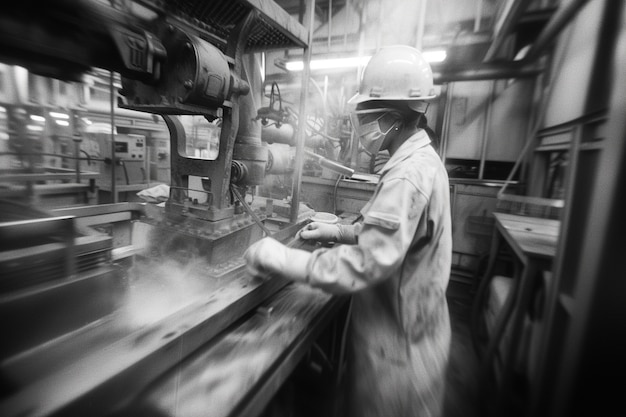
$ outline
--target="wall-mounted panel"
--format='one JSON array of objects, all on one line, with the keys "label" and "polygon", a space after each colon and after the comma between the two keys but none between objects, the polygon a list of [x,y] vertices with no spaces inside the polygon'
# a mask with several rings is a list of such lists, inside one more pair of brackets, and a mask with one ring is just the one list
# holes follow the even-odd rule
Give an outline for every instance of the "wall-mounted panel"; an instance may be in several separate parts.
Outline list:
[{"label": "wall-mounted panel", "polygon": [[487,133],[488,143],[486,150],[486,160],[515,162],[519,156],[528,137],[531,114],[532,95],[535,83],[534,79],[520,79],[510,83],[506,82],[498,82],[495,96],[491,108],[491,115]]},{"label": "wall-mounted panel", "polygon": [[492,81],[470,81],[466,82],[455,82],[452,86],[452,98],[449,104],[450,115],[449,120],[446,157],[458,159],[480,159],[485,129],[486,112],[490,98]]}]

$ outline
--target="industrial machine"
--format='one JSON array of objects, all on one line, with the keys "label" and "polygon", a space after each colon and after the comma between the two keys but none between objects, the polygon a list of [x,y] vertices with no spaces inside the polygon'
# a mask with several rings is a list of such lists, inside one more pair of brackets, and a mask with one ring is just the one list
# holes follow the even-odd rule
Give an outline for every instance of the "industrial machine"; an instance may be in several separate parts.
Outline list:
[{"label": "industrial machine", "polygon": [[[162,116],[170,132],[170,194],[164,208],[142,204],[116,204],[63,209],[48,212],[4,202],[0,214],[0,325],[4,340],[0,358],[1,416],[94,415],[258,415],[331,322],[339,321],[334,331],[344,334],[337,313],[345,310],[345,301],[305,287],[288,286],[282,280],[257,281],[246,275],[242,255],[248,246],[265,235],[306,248],[293,237],[314,212],[295,204],[296,215],[278,217],[271,200],[259,198],[247,202],[247,192],[263,182],[268,164],[268,149],[261,142],[261,123],[256,119],[259,95],[252,52],[268,48],[307,47],[305,29],[272,2],[249,0],[204,2],[199,0],[114,2],[53,0],[39,4],[35,13],[28,2],[14,4],[0,15],[0,60],[25,67],[38,74],[74,81],[93,66],[121,73],[123,79],[118,106]],[[145,154],[144,137],[116,135],[113,146],[100,144],[112,176],[128,184],[140,175]],[[221,125],[218,157],[212,160],[187,155],[187,135],[179,115],[200,115]],[[336,343],[330,343],[323,364],[342,359]]]}]

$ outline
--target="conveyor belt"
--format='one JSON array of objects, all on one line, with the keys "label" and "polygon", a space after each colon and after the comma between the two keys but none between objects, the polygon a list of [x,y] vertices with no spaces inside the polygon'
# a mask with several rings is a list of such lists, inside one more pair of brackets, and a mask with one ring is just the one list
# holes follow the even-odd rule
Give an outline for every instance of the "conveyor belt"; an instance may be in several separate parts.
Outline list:
[{"label": "conveyor belt", "polygon": [[159,375],[179,363],[181,359],[208,341],[260,302],[285,285],[281,280],[262,281],[251,280],[240,267],[229,278],[213,283],[220,288],[206,289],[207,295],[180,309],[154,321],[147,317],[137,320],[145,308],[159,308],[158,304],[154,306],[133,302],[127,307],[74,332],[6,360],[0,366],[0,370],[6,393],[0,403],[0,416],[103,415],[128,399]]},{"label": "conveyor belt", "polygon": [[152,385],[124,411],[121,415],[152,415],[178,417],[210,416],[215,417],[230,416],[249,417],[259,415],[282,384],[290,374],[318,336],[335,316],[342,305],[346,302],[346,298],[333,297],[318,290],[298,285],[289,285],[262,305],[257,312],[204,346],[173,370],[169,372]]}]

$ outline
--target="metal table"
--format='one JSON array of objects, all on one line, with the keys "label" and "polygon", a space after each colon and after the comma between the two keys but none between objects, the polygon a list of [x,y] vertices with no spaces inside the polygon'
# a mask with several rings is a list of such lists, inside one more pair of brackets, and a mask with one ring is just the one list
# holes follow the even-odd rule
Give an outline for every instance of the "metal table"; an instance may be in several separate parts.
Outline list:
[{"label": "metal table", "polygon": [[492,239],[489,261],[484,279],[488,280],[493,275],[496,261],[505,243],[514,255],[514,261],[518,266],[510,293],[498,317],[483,360],[482,379],[485,384],[491,373],[498,349],[505,333],[509,328],[511,338],[507,347],[503,353],[503,364],[501,380],[498,389],[497,411],[503,411],[510,403],[513,391],[513,381],[515,361],[518,356],[524,321],[536,297],[538,274],[551,268],[552,261],[555,255],[560,228],[560,220],[532,217],[503,213],[494,213],[495,227]]}]

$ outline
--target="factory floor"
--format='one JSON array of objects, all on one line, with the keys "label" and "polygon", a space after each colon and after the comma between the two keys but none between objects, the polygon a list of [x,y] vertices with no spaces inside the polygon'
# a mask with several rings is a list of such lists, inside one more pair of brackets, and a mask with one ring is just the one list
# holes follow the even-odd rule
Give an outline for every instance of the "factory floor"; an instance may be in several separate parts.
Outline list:
[{"label": "factory floor", "polygon": [[478,417],[477,406],[478,371],[479,367],[478,360],[472,345],[470,329],[470,321],[472,297],[471,286],[451,279],[448,287],[447,296],[452,328],[452,340],[449,365],[447,377],[447,389],[444,404],[444,412],[442,417]]}]

